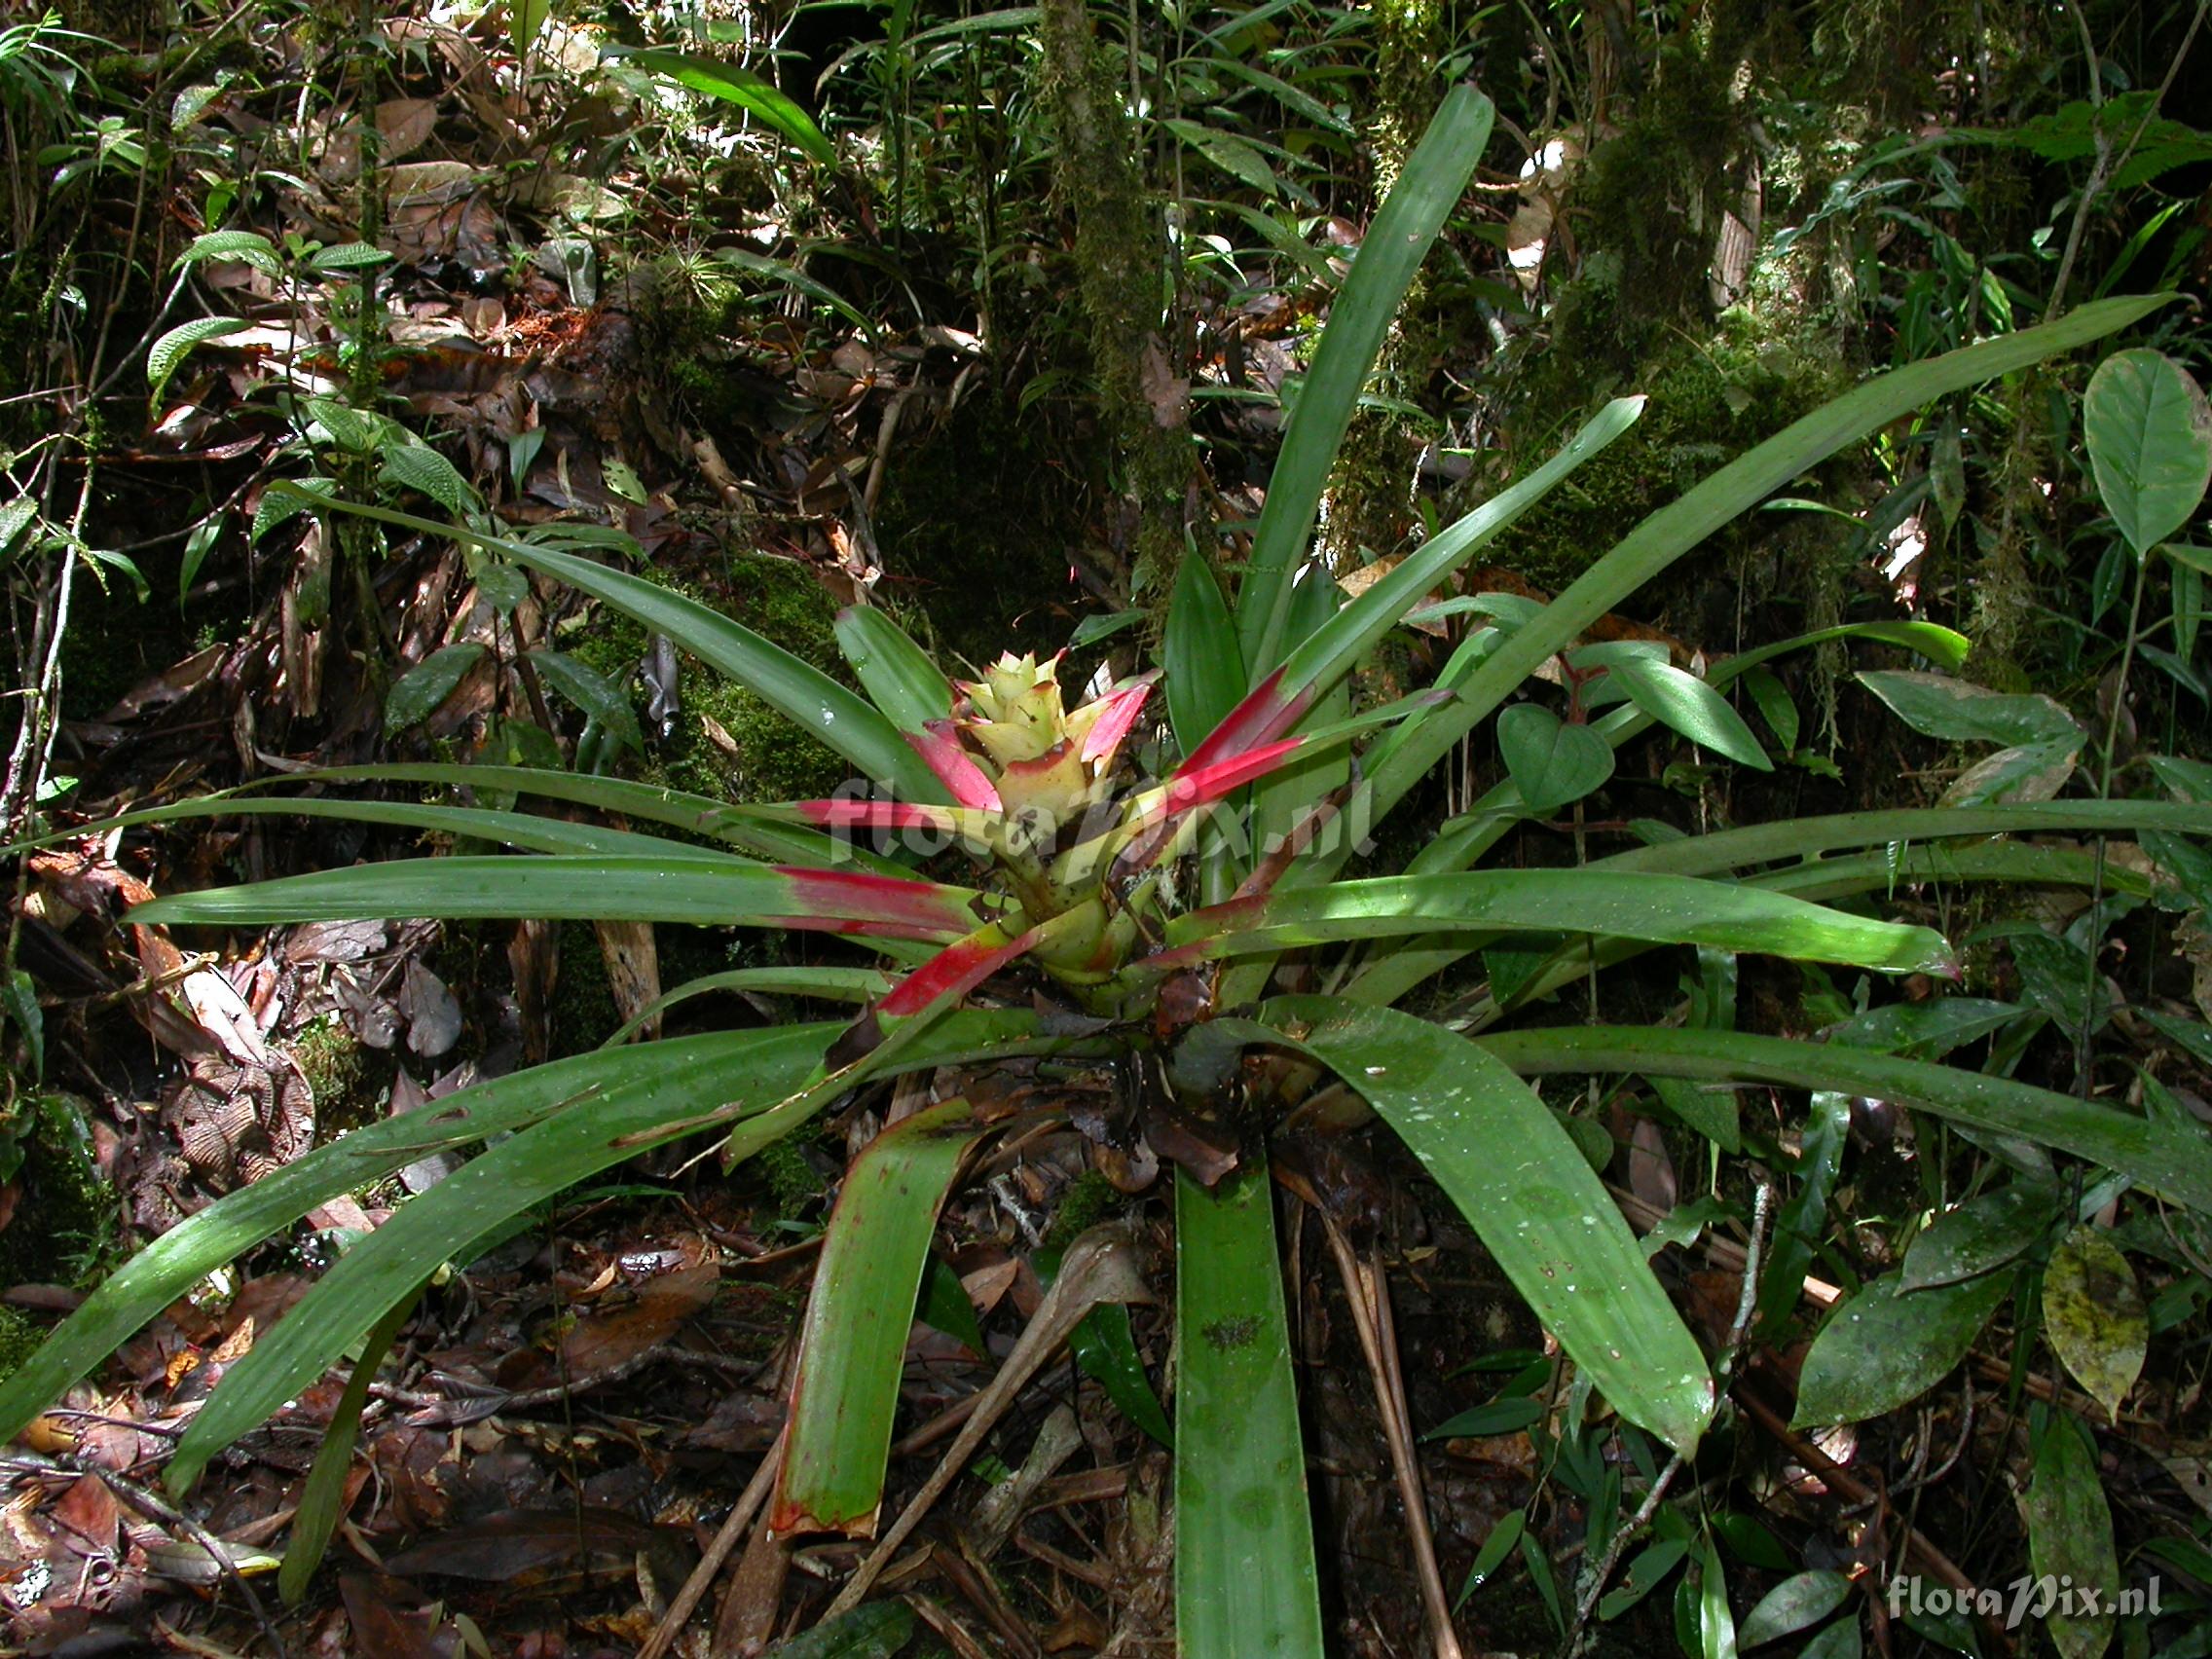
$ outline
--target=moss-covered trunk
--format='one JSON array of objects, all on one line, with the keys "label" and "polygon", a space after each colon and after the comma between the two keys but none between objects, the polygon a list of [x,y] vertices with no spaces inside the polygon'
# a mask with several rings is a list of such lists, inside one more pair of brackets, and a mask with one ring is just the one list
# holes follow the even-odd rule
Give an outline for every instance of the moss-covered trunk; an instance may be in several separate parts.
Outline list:
[{"label": "moss-covered trunk", "polygon": [[1095,43],[1083,0],[1045,0],[1041,17],[1049,106],[1054,135],[1053,191],[1075,221],[1080,298],[1088,323],[1090,360],[1113,477],[1125,506],[1132,593],[1166,595],[1183,546],[1183,506],[1191,470],[1184,386],[1161,331],[1166,246],[1161,218],[1145,192],[1135,135],[1109,63]]}]

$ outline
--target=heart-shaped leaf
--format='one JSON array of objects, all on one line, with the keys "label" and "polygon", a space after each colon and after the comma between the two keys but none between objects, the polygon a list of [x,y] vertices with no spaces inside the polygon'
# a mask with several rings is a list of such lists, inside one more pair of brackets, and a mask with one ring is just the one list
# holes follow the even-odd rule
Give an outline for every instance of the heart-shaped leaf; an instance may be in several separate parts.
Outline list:
[{"label": "heart-shaped leaf", "polygon": [[1594,792],[1609,778],[1615,766],[1611,745],[1587,725],[1568,724],[1537,704],[1520,704],[1501,712],[1495,726],[1502,758],[1530,812],[1546,815]]}]

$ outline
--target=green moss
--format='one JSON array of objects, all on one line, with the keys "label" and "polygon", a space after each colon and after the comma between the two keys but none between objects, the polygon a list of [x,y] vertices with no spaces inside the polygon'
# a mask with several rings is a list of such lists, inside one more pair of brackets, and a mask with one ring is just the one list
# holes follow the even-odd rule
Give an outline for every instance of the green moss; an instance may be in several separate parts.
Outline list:
[{"label": "green moss", "polygon": [[754,1160],[758,1174],[767,1183],[779,1220],[797,1221],[814,1209],[826,1190],[826,1181],[805,1155],[805,1145],[816,1133],[814,1125],[803,1124],[765,1146]]},{"label": "green moss", "polygon": [[595,929],[588,922],[572,921],[561,925],[558,971],[548,1012],[549,1058],[562,1058],[595,1050],[621,1025],[623,1016],[617,1004]]},{"label": "green moss", "polygon": [[46,1333],[19,1310],[10,1307],[0,1306],[0,1382],[10,1378],[41,1344]]},{"label": "green moss", "polygon": [[[1501,543],[1502,559],[1538,587],[1557,593],[1651,511],[1679,496],[1714,470],[1848,387],[1847,366],[1827,343],[1810,331],[1771,334],[1742,309],[1726,313],[1707,342],[1679,336],[1651,358],[1632,386],[1602,370],[1591,385],[1592,356],[1557,347],[1531,366],[1513,447],[1527,470],[1548,458],[1599,397],[1632,390],[1647,397],[1644,415],[1629,432],[1576,471]],[[1740,519],[1719,533],[1697,561],[1710,571],[1714,552],[1732,553],[1774,531],[1772,524]],[[1578,282],[1578,303],[1592,309],[1611,304],[1598,277]]]},{"label": "green moss", "polygon": [[[687,663],[682,685],[682,710],[669,738],[657,744],[643,774],[648,781],[712,796],[762,801],[812,798],[831,793],[850,771],[842,759],[756,695],[696,663]],[[847,679],[834,641],[835,603],[809,571],[793,562],[735,551],[728,556],[719,593],[668,578],[648,565],[640,571],[645,577],[717,608],[785,649],[839,679]],[[615,684],[633,684],[649,645],[642,625],[604,608],[563,646]],[[633,692],[641,722],[646,721],[646,693],[638,685]]]},{"label": "green moss", "polygon": [[84,1105],[67,1094],[52,1092],[19,1097],[0,1120],[0,1143],[20,1154],[18,1201],[14,1215],[0,1237],[0,1283],[86,1283],[102,1272],[118,1241],[120,1221],[114,1189],[99,1176]]},{"label": "green moss", "polygon": [[1082,1173],[1062,1196],[1045,1238],[1046,1248],[1063,1249],[1077,1237],[1119,1208],[1123,1202],[1123,1196],[1102,1173],[1092,1168]]},{"label": "green moss", "polygon": [[309,1085],[314,1098],[316,1137],[321,1142],[380,1119],[393,1062],[389,1056],[371,1050],[332,1014],[311,1021],[292,1041],[289,1052]]}]

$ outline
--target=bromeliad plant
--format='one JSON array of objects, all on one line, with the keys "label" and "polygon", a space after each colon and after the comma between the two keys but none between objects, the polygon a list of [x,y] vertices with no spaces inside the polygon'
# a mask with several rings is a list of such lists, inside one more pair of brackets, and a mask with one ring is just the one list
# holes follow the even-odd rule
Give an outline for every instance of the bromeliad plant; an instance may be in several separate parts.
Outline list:
[{"label": "bromeliad plant", "polygon": [[[1197,557],[1179,574],[1158,669],[1068,708],[1054,664],[1009,658],[957,684],[878,609],[849,610],[838,635],[865,697],[780,651],[731,619],[567,546],[474,515],[451,526],[299,490],[298,501],[464,542],[477,557],[578,587],[739,680],[847,759],[874,788],[785,806],[738,806],[610,778],[510,767],[383,765],[321,778],[484,790],[605,810],[685,840],[489,808],[230,793],[143,817],[297,812],[404,825],[509,846],[520,854],[412,859],[158,900],[136,922],[252,924],[360,917],[567,917],[823,930],[875,953],[872,968],[746,970],[671,991],[670,1000],[733,980],[861,1005],[856,1017],[612,1047],[487,1084],[319,1149],[171,1231],[113,1276],[0,1392],[0,1433],[12,1433],[205,1272],[330,1198],[443,1148],[485,1150],[357,1245],[222,1381],[180,1441],[166,1478],[178,1490],[365,1337],[387,1339],[417,1287],[526,1208],[645,1148],[717,1129],[725,1161],[742,1159],[860,1086],[926,1068],[1052,1054],[1081,1065],[1127,1055],[1237,1152],[1214,1187],[1176,1172],[1178,1619],[1193,1657],[1323,1649],[1265,1148],[1270,1128],[1331,1078],[1402,1138],[1467,1220],[1593,1389],[1621,1417],[1687,1455],[1717,1409],[1714,1372],[1574,1139],[1525,1078],[1600,1071],[1881,1094],[1977,1133],[2037,1140],[2183,1203],[2212,1210],[2212,1157],[2196,1129],[1933,1063],[1718,1029],[1506,1028],[1507,1016],[1600,967],[1661,945],[1759,953],[1890,974],[1954,972],[1937,934],[1831,906],[1918,877],[2089,882],[2090,862],[2006,838],[2016,831],[2212,830],[2204,806],[2066,800],[1849,815],[1669,840],[1571,869],[1474,869],[1514,823],[1556,813],[1604,781],[1616,749],[1658,722],[1748,766],[1767,758],[1720,690],[1781,650],[1844,634],[1883,641],[1955,669],[1965,642],[1924,623],[1849,626],[1732,658],[1699,680],[1646,649],[1575,645],[1590,624],[1721,526],[1841,447],[1953,391],[2099,339],[2150,313],[2158,299],[2118,299],[1879,378],[1801,421],[1650,516],[1550,606],[1477,601],[1486,617],[1422,696],[1353,714],[1346,679],[1390,629],[1641,413],[1635,398],[1603,408],[1557,458],[1439,534],[1349,603],[1305,554],[1327,471],[1387,321],[1489,135],[1489,103],[1468,90],[1450,98],[1371,230],[1319,345],[1233,604]],[[876,1521],[903,1333],[881,1309],[912,1305],[938,1205],[986,1124],[954,1099],[885,1130],[845,1183],[807,1319],[775,1516],[783,1529],[867,1531]],[[1355,841],[1493,714],[1509,777],[1393,876],[1344,877]],[[1490,967],[1486,995],[1451,1026],[1397,1010],[1399,999],[1476,951]],[[1147,783],[1124,764],[1161,682],[1177,762]],[[1511,696],[1562,656],[1578,690],[1567,718]],[[1277,963],[1296,952],[1328,994],[1270,994]],[[1683,1112],[1726,1145],[1732,1130],[1684,1088]],[[1141,1387],[1121,1391],[1140,1420],[1167,1429]],[[1125,1340],[1109,1318],[1089,1334],[1092,1357]],[[961,881],[926,872],[930,858],[966,860]],[[1037,990],[1083,1017],[1041,1014]]]}]

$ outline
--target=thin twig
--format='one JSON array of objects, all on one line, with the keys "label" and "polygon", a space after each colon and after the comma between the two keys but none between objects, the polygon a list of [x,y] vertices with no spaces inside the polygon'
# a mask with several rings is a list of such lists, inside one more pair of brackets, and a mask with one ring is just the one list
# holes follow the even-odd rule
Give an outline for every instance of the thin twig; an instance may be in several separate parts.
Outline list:
[{"label": "thin twig", "polygon": [[1393,1341],[1385,1345],[1384,1331],[1388,1318],[1387,1289],[1377,1259],[1362,1260],[1327,1209],[1314,1205],[1352,1310],[1353,1321],[1374,1383],[1379,1411],[1402,1506],[1423,1606],[1437,1659],[1460,1659],[1461,1650],[1453,1628],[1451,1606],[1438,1564]]},{"label": "thin twig", "polygon": [[[1571,1656],[1603,1594],[1605,1585],[1630,1543],[1649,1525],[1686,1460],[1678,1450],[1670,1456],[1627,1524],[1616,1529],[1579,1598],[1573,1619],[1559,1651],[1562,1659]],[[1746,1248],[1739,1306],[1722,1348],[1714,1361],[1714,1374],[1723,1389],[1748,1338],[1756,1305],[1759,1270],[1773,1193],[1771,1185],[1762,1180],[1755,1189],[1750,1240]]]},{"label": "thin twig", "polygon": [[781,1431],[701,1561],[670,1604],[640,1651],[637,1659],[660,1659],[681,1632],[761,1508],[775,1483],[781,1467],[785,1439]]}]

